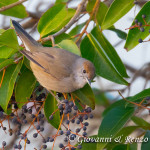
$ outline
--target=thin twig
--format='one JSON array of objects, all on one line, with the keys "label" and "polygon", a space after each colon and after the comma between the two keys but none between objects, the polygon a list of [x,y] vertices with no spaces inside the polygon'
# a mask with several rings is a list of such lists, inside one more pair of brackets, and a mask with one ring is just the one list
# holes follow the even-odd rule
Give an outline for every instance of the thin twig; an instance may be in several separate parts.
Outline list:
[{"label": "thin twig", "polygon": [[[82,1],[78,6],[75,14],[65,27],[60,30],[54,34],[50,36],[52,36],[55,37],[63,33],[69,29],[76,21],[77,19],[80,15],[84,7],[84,3],[85,4],[87,0],[82,0]],[[41,40],[43,43],[52,39],[48,36],[49,37],[46,37]]]},{"label": "thin twig", "polygon": [[26,1],[28,0],[20,0],[22,1],[18,1],[14,3],[10,4],[6,6],[4,6],[0,8],[0,12],[2,12],[9,9],[13,7],[21,4]]},{"label": "thin twig", "polygon": [[95,15],[93,14],[96,14],[98,10],[100,2],[100,0],[96,0],[96,1],[91,14],[89,19],[86,24],[85,27],[80,35],[76,41],[76,43],[81,39],[83,35],[86,31],[88,26],[91,21],[93,16]]}]

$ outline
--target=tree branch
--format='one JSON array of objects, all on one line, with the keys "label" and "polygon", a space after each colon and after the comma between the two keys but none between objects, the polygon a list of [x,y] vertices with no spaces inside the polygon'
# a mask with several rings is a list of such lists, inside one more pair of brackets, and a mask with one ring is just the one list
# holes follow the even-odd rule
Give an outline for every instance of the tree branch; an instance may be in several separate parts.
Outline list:
[{"label": "tree branch", "polygon": [[[77,18],[78,18],[82,11],[84,7],[84,3],[85,4],[87,0],[82,0],[82,1],[78,6],[75,14],[65,27],[63,28],[59,31],[52,35],[51,36],[55,37],[61,34],[66,31],[75,23]],[[51,40],[50,36],[46,37],[40,40],[43,42],[45,42]]]},{"label": "tree branch", "polygon": [[96,1],[91,14],[89,19],[86,24],[85,27],[76,41],[76,43],[81,39],[83,35],[86,31],[87,28],[89,24],[92,19],[92,18],[94,15],[95,13],[95,16],[97,12],[99,7],[100,1],[101,0],[96,0]]},{"label": "tree branch", "polygon": [[21,4],[26,1],[28,0],[20,0],[22,1],[18,1],[9,5],[1,7],[0,10],[0,12],[2,12],[9,9],[13,7]]}]

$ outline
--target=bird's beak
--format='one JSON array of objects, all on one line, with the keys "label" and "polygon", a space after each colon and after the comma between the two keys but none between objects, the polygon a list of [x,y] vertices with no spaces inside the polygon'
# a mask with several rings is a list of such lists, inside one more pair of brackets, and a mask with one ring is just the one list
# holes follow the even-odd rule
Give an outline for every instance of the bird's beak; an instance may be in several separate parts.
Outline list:
[{"label": "bird's beak", "polygon": [[87,77],[86,79],[87,83],[91,86],[91,79],[90,81]]}]

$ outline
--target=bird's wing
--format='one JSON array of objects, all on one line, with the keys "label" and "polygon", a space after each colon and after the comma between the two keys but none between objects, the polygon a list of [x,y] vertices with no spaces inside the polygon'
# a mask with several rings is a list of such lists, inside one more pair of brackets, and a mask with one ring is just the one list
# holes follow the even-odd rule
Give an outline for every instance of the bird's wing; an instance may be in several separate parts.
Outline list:
[{"label": "bird's wing", "polygon": [[63,56],[63,52],[62,54],[56,50],[57,51],[50,52],[50,50],[46,51],[48,50],[42,49],[45,51],[37,51],[33,53],[29,51],[24,50],[20,52],[28,58],[26,59],[28,59],[33,62],[40,67],[46,72],[50,74],[52,76],[60,80],[64,78],[65,78],[69,77],[72,72],[70,61],[69,63],[66,63],[66,58],[68,62],[70,58],[67,58]]}]

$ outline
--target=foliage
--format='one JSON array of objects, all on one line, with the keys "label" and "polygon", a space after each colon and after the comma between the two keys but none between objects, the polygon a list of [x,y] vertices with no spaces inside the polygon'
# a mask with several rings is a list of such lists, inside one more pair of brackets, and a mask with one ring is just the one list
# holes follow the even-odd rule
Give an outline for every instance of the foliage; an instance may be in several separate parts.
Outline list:
[{"label": "foliage", "polygon": [[[104,31],[109,30],[106,32],[114,32],[120,39],[125,41],[125,48],[127,51],[131,50],[144,40],[150,34],[150,2],[145,3],[128,29],[129,30],[128,34],[116,28],[114,24],[120,20],[125,15],[134,7],[135,0],[114,0],[112,4],[108,7],[104,2],[98,2],[98,0],[88,0],[83,14],[82,10],[76,19],[73,18],[76,14],[78,9],[68,8],[67,0],[56,0],[56,3],[46,11],[43,14],[38,20],[37,29],[40,35],[40,41],[43,46],[52,47],[52,42],[49,37],[55,36],[55,47],[62,48],[91,61],[94,65],[96,70],[96,76],[104,78],[114,83],[129,86],[127,78],[130,78],[127,73],[126,68],[123,62],[113,46],[109,41],[108,37],[104,35]],[[137,150],[137,143],[126,143],[124,139],[137,129],[142,129],[144,137],[150,138],[150,123],[141,118],[134,115],[139,108],[148,109],[149,104],[147,100],[150,96],[150,89],[146,89],[132,96],[120,99],[112,104],[111,105],[105,95],[100,94],[98,89],[92,89],[89,85],[85,85],[83,88],[73,92],[71,96],[68,94],[68,98],[77,100],[76,105],[90,106],[94,110],[96,105],[102,105],[106,108],[103,113],[103,118],[97,134],[95,137],[100,138],[106,138],[110,137],[113,141],[109,142],[87,143],[85,141],[82,145],[83,149],[101,150],[105,148],[114,150],[125,149]],[[12,102],[13,96],[17,105],[17,109],[22,107],[30,99],[38,97],[40,93],[37,89],[40,87],[30,67],[29,61],[18,52],[24,47],[18,43],[15,30],[11,28],[6,30],[0,28],[0,104],[1,108],[6,114],[10,114],[9,106]],[[60,111],[58,111],[57,99],[42,89],[46,95],[44,103],[44,113],[49,123],[59,131],[61,122]],[[3,7],[14,3],[18,0],[2,0],[0,3],[0,13],[4,15],[19,18],[26,18],[28,13],[22,3],[9,9],[1,11]],[[84,13],[90,16],[89,20],[85,20],[80,24],[76,24],[77,21],[84,16]],[[145,150],[149,149],[150,141],[141,143],[141,150]],[[88,34],[86,30],[90,22],[94,22],[94,26],[91,27],[91,30]],[[128,121],[132,121],[136,124],[133,126],[126,126]],[[118,137],[122,137],[122,141],[119,143],[114,142]],[[66,26],[74,19],[72,28]],[[54,116],[54,120],[51,120],[50,115]],[[60,30],[65,30],[60,34],[58,34]],[[71,30],[66,32],[66,28]]]}]

